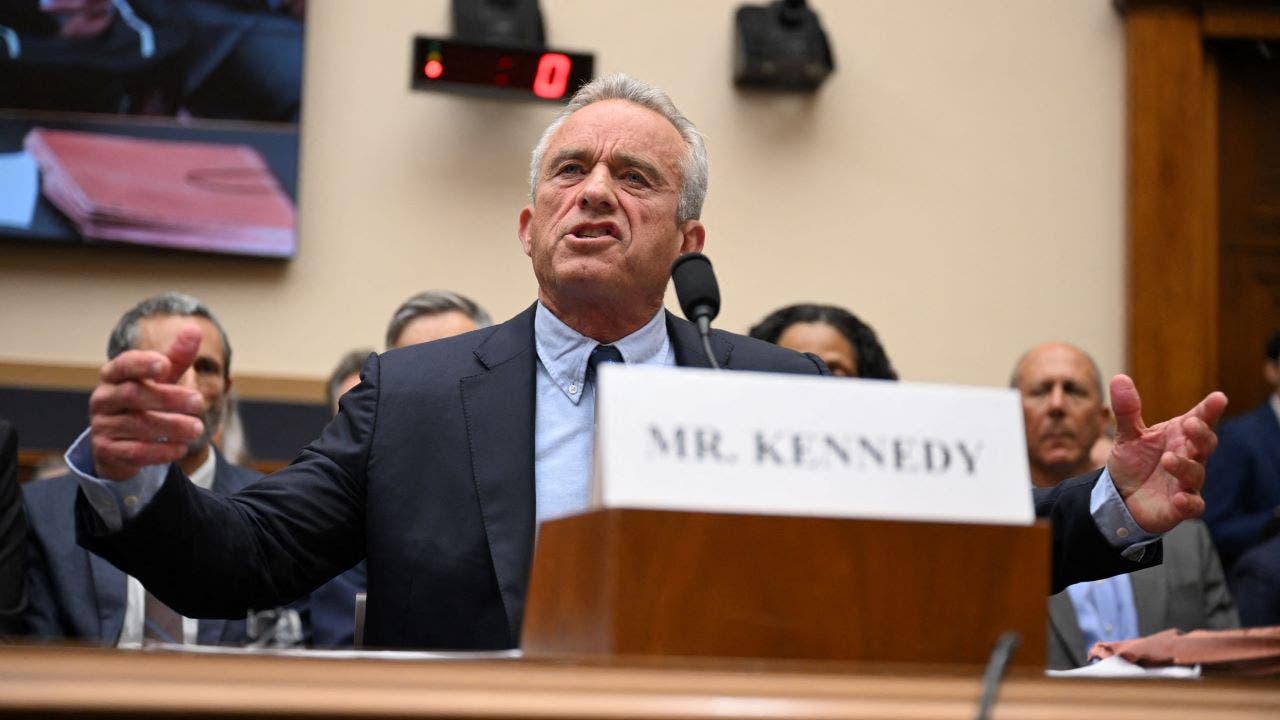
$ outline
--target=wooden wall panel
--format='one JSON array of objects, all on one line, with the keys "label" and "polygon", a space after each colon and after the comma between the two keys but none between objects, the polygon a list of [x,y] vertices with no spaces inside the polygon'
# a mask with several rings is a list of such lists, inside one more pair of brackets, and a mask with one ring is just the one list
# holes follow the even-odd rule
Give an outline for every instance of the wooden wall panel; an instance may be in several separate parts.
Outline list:
[{"label": "wooden wall panel", "polygon": [[1221,279],[1218,380],[1223,390],[1233,399],[1229,414],[1247,411],[1263,401],[1274,389],[1264,381],[1261,369],[1264,343],[1280,326],[1280,59],[1261,51],[1255,42],[1240,42],[1221,45],[1216,52],[1221,73],[1218,111],[1221,133],[1218,194],[1220,207]]},{"label": "wooden wall panel", "polygon": [[1162,419],[1184,412],[1215,386],[1218,282],[1218,258],[1211,203],[1213,131],[1206,88],[1213,81],[1203,43],[1199,12],[1191,7],[1142,5],[1126,11],[1129,169],[1128,174],[1128,366],[1142,393],[1145,418]]}]

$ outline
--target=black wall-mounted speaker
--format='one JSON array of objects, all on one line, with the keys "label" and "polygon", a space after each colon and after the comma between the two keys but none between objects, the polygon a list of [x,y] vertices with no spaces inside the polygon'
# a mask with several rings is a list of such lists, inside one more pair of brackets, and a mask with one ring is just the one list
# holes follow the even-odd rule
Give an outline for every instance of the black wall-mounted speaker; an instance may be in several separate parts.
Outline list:
[{"label": "black wall-mounted speaker", "polygon": [[546,43],[542,15],[537,0],[452,0],[453,39],[460,41],[496,45],[524,45],[532,47],[541,47]]},{"label": "black wall-mounted speaker", "polygon": [[834,71],[834,62],[827,38],[816,13],[802,0],[779,0],[764,6],[740,5],[735,14],[734,81],[738,86],[790,90],[814,90]]}]

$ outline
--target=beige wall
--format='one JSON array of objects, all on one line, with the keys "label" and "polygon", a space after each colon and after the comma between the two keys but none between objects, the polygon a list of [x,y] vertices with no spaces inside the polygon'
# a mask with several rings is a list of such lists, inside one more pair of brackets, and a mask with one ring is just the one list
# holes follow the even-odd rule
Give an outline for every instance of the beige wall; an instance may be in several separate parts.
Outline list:
[{"label": "beige wall", "polygon": [[[847,305],[878,329],[899,371],[910,380],[1002,384],[1015,357],[1025,346],[1050,337],[1074,340],[1093,350],[1106,373],[1121,369],[1123,314],[1123,40],[1121,23],[1108,0],[817,0],[839,69],[815,95],[739,93],[730,84],[731,17],[737,1],[542,0],[551,45],[596,52],[597,72],[625,71],[664,87],[709,137],[713,179],[704,217],[725,303],[719,326],[740,331],[776,305],[808,299]],[[316,0],[310,4],[301,198],[301,250],[288,265],[192,256],[53,249],[7,244],[0,248],[0,361],[98,363],[108,329],[122,310],[144,294],[175,287],[201,296],[219,313],[232,336],[238,373],[320,377],[351,346],[379,344],[384,323],[400,299],[422,288],[447,287],[474,296],[499,316],[513,315],[533,299],[535,287],[514,231],[526,191],[527,150],[555,108],[408,91],[411,36],[449,32],[447,1],[385,0],[369,3]]]}]

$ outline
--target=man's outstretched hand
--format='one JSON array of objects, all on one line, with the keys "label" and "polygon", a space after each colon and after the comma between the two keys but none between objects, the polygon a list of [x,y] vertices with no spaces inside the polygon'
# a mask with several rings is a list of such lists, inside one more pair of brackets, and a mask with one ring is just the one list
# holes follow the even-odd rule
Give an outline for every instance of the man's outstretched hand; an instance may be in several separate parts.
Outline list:
[{"label": "man's outstretched hand", "polygon": [[1163,533],[1169,531],[1183,520],[1197,517],[1204,512],[1204,502],[1200,494],[1205,475],[1205,461],[1218,443],[1213,427],[1221,417],[1227,403],[1226,395],[1216,390],[1185,414],[1149,427],[1142,420],[1140,399],[1132,379],[1125,375],[1117,375],[1110,382],[1111,401],[1117,428],[1115,443],[1107,464],[1114,483],[1135,521],[1149,533]]},{"label": "man's outstretched hand", "polygon": [[143,466],[168,463],[182,458],[187,453],[187,443],[201,436],[203,424],[199,417],[203,409],[202,397],[196,389],[178,383],[196,358],[201,340],[200,329],[192,325],[182,329],[166,352],[131,350],[123,352],[100,368],[100,382],[90,397],[90,424],[95,471],[98,477],[114,480],[125,480],[134,476]]}]

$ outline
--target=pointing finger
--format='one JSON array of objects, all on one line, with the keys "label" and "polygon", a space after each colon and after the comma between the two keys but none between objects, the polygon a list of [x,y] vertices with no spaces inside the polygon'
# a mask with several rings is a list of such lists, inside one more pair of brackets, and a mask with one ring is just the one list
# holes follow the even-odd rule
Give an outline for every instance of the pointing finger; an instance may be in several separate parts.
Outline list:
[{"label": "pointing finger", "polygon": [[178,381],[192,364],[197,356],[202,336],[201,330],[196,325],[192,324],[182,328],[165,353],[170,363],[169,373],[160,380],[171,383]]}]

